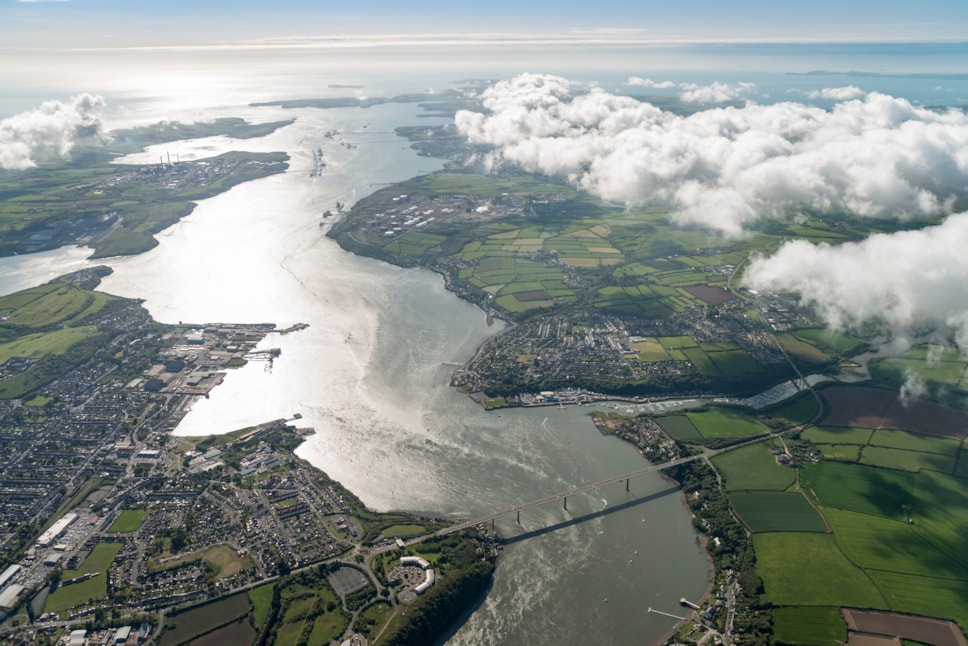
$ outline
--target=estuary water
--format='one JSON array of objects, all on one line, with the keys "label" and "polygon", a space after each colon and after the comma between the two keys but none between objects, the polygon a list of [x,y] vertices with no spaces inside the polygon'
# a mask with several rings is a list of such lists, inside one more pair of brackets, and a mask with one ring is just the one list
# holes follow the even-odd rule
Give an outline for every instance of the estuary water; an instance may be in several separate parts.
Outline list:
[{"label": "estuary water", "polygon": [[[194,213],[159,236],[161,245],[146,254],[109,261],[115,272],[101,283],[103,291],[141,299],[155,318],[165,322],[273,322],[282,327],[302,321],[311,327],[288,335],[269,335],[262,345],[283,350],[270,371],[258,361],[230,373],[209,399],[197,401],[175,432],[187,435],[218,433],[297,413],[316,431],[297,451],[377,510],[403,509],[447,516],[473,516],[645,466],[634,447],[599,435],[588,418],[589,408],[486,411],[448,386],[450,372],[503,324],[488,325],[482,312],[445,291],[440,277],[428,271],[403,269],[347,253],[324,235],[321,214],[339,201],[351,202],[379,186],[438,168],[441,162],[418,157],[392,131],[392,126],[420,122],[414,106],[384,106],[367,110],[286,112],[263,108],[262,120],[296,115],[298,122],[258,142],[200,141],[166,146],[182,159],[218,153],[223,147],[289,151],[293,158],[289,172],[242,185],[200,204]],[[568,501],[568,510],[553,504],[498,523],[502,533],[512,540],[499,566],[492,591],[450,642],[457,644],[647,643],[658,639],[675,621],[646,611],[649,606],[675,613],[680,597],[698,598],[707,586],[707,565],[678,492],[657,474],[632,481],[630,493],[621,484]],[[311,149],[322,146],[327,164],[322,177],[310,178]],[[144,161],[157,159],[158,149],[145,152]],[[324,132],[336,128],[341,136],[327,139]]]}]

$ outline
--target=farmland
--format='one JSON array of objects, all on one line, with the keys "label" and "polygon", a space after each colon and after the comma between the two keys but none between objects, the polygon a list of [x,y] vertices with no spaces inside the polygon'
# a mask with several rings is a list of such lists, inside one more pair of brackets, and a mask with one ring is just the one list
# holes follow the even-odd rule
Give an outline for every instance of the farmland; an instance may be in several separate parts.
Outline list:
[{"label": "farmland", "polygon": [[722,475],[728,491],[759,490],[782,491],[794,483],[796,472],[792,469],[778,464],[774,456],[769,453],[768,446],[764,443],[758,443],[716,456],[712,461]]},{"label": "farmland", "polygon": [[828,528],[818,513],[799,492],[734,492],[729,496],[734,508],[752,532],[790,531],[799,532],[825,532]]},{"label": "farmland", "polygon": [[814,533],[771,532],[753,535],[757,559],[757,570],[762,578],[765,589],[764,598],[775,605],[792,606],[828,606],[832,605],[873,608],[885,608],[886,604],[877,589],[861,569],[850,563],[837,547],[832,536]]},{"label": "farmland", "polygon": [[769,429],[760,422],[746,414],[732,409],[714,408],[707,411],[688,413],[687,417],[705,439],[720,438],[733,438],[750,437],[767,433]]}]

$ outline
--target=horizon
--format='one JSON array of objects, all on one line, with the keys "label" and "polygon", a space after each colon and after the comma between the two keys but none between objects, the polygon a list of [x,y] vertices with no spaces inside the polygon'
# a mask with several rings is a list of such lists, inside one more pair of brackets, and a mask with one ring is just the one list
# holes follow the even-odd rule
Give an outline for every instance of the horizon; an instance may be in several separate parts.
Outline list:
[{"label": "horizon", "polygon": [[841,3],[825,0],[805,6],[789,6],[757,0],[726,6],[711,0],[696,0],[675,6],[629,5],[617,0],[608,0],[585,6],[562,6],[545,1],[523,5],[507,0],[496,0],[486,6],[449,6],[429,0],[403,6],[381,0],[367,0],[349,7],[339,4],[290,0],[270,6],[254,1],[190,3],[179,0],[161,5],[134,5],[116,0],[8,0],[0,4],[0,41],[5,49],[170,47],[174,46],[232,46],[293,40],[337,39],[363,41],[376,38],[450,38],[471,42],[482,37],[540,42],[549,38],[570,43],[682,44],[701,43],[784,43],[963,42],[968,31],[968,5],[950,0],[935,0],[914,5],[897,1]]}]

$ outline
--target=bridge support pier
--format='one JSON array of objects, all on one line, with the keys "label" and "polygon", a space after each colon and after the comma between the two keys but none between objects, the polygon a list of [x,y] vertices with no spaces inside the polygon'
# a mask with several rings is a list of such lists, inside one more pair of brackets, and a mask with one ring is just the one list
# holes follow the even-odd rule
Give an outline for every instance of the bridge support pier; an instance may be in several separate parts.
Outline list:
[{"label": "bridge support pier", "polygon": [[625,483],[625,491],[628,492],[630,491],[629,484],[629,478],[626,478]]},{"label": "bridge support pier", "polygon": [[517,523],[520,524],[520,511],[518,511],[517,514]]},{"label": "bridge support pier", "polygon": [[491,519],[492,531],[496,530],[495,529],[495,519],[493,518]]},{"label": "bridge support pier", "polygon": [[567,509],[567,497],[564,497],[563,500],[563,507],[566,511]]}]

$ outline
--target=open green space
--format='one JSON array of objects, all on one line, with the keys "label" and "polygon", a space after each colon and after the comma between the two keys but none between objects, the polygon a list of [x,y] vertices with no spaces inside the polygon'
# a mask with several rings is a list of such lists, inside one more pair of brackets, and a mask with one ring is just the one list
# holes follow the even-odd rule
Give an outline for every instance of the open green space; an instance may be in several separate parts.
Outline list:
[{"label": "open green space", "polygon": [[811,394],[807,393],[769,410],[768,415],[775,418],[779,418],[787,420],[791,424],[803,424],[813,419],[818,412],[819,406],[815,398]]},{"label": "open green space", "polygon": [[414,524],[401,524],[389,527],[381,531],[381,535],[388,538],[399,538],[404,539],[419,536],[427,532],[426,526]]},{"label": "open green space", "polygon": [[832,508],[822,508],[823,512],[834,533],[839,547],[853,563],[863,568],[950,579],[965,580],[968,572],[962,565],[948,557],[923,537],[914,524]]},{"label": "open green space", "polygon": [[787,606],[846,606],[862,608],[883,608],[887,606],[878,590],[862,570],[848,561],[838,548],[833,536],[817,533],[771,532],[755,534],[753,538],[757,561],[757,571],[762,578],[765,591],[763,598],[773,604]]},{"label": "open green space", "polygon": [[873,446],[884,447],[938,454],[948,456],[955,456],[961,446],[959,441],[949,438],[931,436],[907,431],[899,430],[877,429],[868,443]]},{"label": "open green space", "polygon": [[707,439],[718,438],[736,438],[749,437],[768,433],[769,429],[755,418],[737,410],[722,408],[712,408],[706,411],[686,413],[689,419],[703,437]]},{"label": "open green space", "polygon": [[257,629],[261,629],[265,624],[269,616],[273,593],[276,584],[268,583],[251,589],[247,592],[252,610],[252,620]]},{"label": "open green space", "polygon": [[773,636],[776,643],[791,644],[802,646],[829,646],[847,642],[847,627],[839,607],[822,607],[801,606],[773,608]]},{"label": "open green space", "polygon": [[123,511],[111,525],[107,531],[112,532],[127,533],[136,531],[140,527],[147,512],[147,509],[130,509]]},{"label": "open green space", "polygon": [[702,436],[686,415],[670,415],[656,418],[656,421],[667,434],[676,439],[686,443],[699,443],[703,440]]},{"label": "open green space", "polygon": [[770,445],[764,441],[720,454],[711,459],[713,463],[722,476],[727,491],[758,490],[783,491],[794,483],[796,476],[794,469],[778,464],[776,458],[769,451]]},{"label": "open green space", "polygon": [[194,638],[214,630],[219,627],[230,623],[250,613],[250,608],[247,595],[243,593],[221,599],[212,603],[196,607],[181,613],[167,617],[164,629],[159,639],[160,646],[174,646],[185,643]]},{"label": "open green space", "polygon": [[860,456],[863,446],[851,444],[815,444],[816,447],[825,459],[832,460],[837,460],[849,462],[859,462]]},{"label": "open green space", "polygon": [[835,507],[887,518],[902,520],[907,517],[906,509],[914,505],[914,493],[915,473],[825,460],[815,464],[808,464],[800,469],[801,487],[825,507]]},{"label": "open green space", "polygon": [[804,328],[792,332],[795,337],[818,348],[827,353],[850,356],[865,348],[870,343],[863,338],[835,333],[823,328]]},{"label": "open green space", "polygon": [[915,472],[925,469],[930,469],[950,474],[954,468],[954,456],[947,456],[934,453],[929,453],[876,446],[867,446],[862,448],[860,462],[869,465]]},{"label": "open green space", "polygon": [[745,492],[737,491],[728,495],[734,508],[752,532],[792,531],[797,532],[825,532],[827,528],[822,518],[800,492],[763,492],[759,491]]},{"label": "open green space", "polygon": [[968,507],[965,503],[968,498],[968,480],[923,469],[917,474],[915,482],[916,501],[913,514],[915,530],[922,536],[951,558],[968,568],[968,534],[964,531],[968,524]]},{"label": "open green space", "polygon": [[[101,542],[94,547],[77,570],[66,570],[62,573],[60,586],[48,596],[45,606],[45,612],[62,612],[66,610],[86,603],[92,600],[96,601],[107,596],[107,585],[110,565],[123,547],[123,543],[115,543]],[[64,585],[68,581],[92,573],[98,574],[80,582]]]},{"label": "open green space", "polygon": [[883,594],[891,609],[896,611],[954,620],[958,623],[962,630],[968,633],[968,587],[963,580],[944,579],[879,571],[871,571],[870,575]]},{"label": "open green space", "polygon": [[825,353],[816,346],[804,341],[790,333],[784,333],[774,336],[789,356],[802,365],[808,366],[824,364],[830,360],[830,356]]},{"label": "open green space", "polygon": [[866,445],[869,441],[873,433],[872,429],[868,429],[845,427],[836,427],[814,426],[801,432],[801,437],[814,443],[819,444],[839,444]]}]

